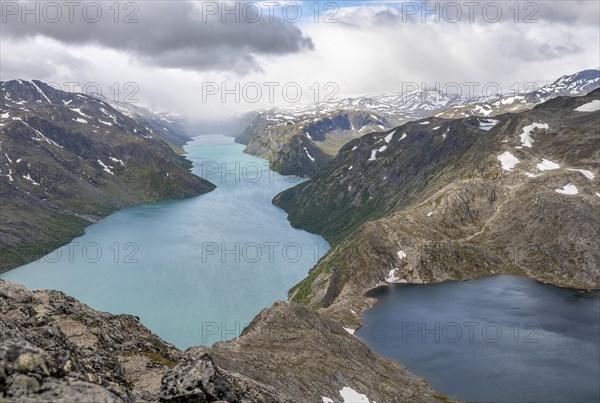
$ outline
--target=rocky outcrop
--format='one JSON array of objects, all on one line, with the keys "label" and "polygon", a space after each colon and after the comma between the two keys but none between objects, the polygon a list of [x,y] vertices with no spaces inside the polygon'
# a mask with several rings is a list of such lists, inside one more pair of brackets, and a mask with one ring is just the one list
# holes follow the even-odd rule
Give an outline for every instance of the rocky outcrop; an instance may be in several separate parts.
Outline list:
[{"label": "rocky outcrop", "polygon": [[140,323],[138,318],[130,315],[113,315],[95,311],[58,291],[37,291],[31,292],[20,286],[0,280],[0,379],[0,397],[11,400],[50,401],[117,401],[152,400],[159,396],[162,377],[182,359],[182,353],[153,334]]},{"label": "rocky outcrop", "polygon": [[227,379],[216,366],[208,354],[202,353],[198,355],[190,354],[189,358],[172,370],[168,371],[161,381],[161,401],[174,403],[179,402],[192,402],[201,403],[218,401],[236,403],[271,402],[277,402],[269,394],[262,391],[262,387],[252,388],[239,386],[240,382],[231,377]]},{"label": "rocky outcrop", "polygon": [[411,375],[404,367],[373,352],[338,323],[323,315],[301,305],[289,302],[276,302],[274,306],[263,311],[245,328],[240,337],[229,342],[217,344],[208,351],[219,366],[234,374],[242,374],[280,392],[285,401],[319,402],[324,396],[340,402],[340,391],[347,387],[367,396],[370,401],[385,402],[408,401],[428,401],[443,400],[424,381]]},{"label": "rocky outcrop", "polygon": [[343,401],[340,391],[347,387],[367,396],[373,401],[437,401],[445,399],[430,389],[426,382],[410,374],[399,364],[378,355],[370,350],[340,325],[325,316],[298,304],[280,302],[260,313],[237,340],[218,344],[211,348],[192,348],[184,353],[163,341],[143,326],[137,317],[98,312],[58,291],[28,291],[23,287],[0,279],[0,400],[39,402],[131,402],[135,401],[264,403],[321,401],[322,397],[329,397],[335,402]]}]

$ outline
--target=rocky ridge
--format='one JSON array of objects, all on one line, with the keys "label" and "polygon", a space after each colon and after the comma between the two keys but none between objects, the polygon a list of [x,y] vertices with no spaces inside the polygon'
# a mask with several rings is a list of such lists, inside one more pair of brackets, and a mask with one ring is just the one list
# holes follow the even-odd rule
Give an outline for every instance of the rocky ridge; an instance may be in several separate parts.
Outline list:
[{"label": "rocky ridge", "polygon": [[280,302],[260,313],[237,340],[217,344],[212,348],[196,347],[183,352],[163,341],[143,326],[137,317],[98,312],[57,291],[28,291],[24,287],[0,280],[0,395],[1,401],[106,402],[160,401],[165,402],[292,402],[323,401],[324,396],[335,402],[345,401],[341,392],[352,391],[363,394],[373,401],[447,401],[444,397],[432,391],[426,382],[408,373],[404,367],[371,351],[336,322],[306,307],[288,302]]}]

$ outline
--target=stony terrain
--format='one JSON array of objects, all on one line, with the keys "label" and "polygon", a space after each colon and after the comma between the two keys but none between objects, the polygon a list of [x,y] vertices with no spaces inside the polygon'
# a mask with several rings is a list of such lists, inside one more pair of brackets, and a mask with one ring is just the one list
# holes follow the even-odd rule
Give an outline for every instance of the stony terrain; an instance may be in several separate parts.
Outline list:
[{"label": "stony terrain", "polygon": [[[352,328],[360,324],[359,314],[373,302],[363,295],[377,285],[396,282],[423,283],[477,278],[485,275],[505,273],[526,275],[543,282],[581,289],[600,289],[600,135],[598,131],[600,120],[600,89],[582,97],[560,97],[546,102],[525,113],[500,115],[492,121],[474,117],[447,121],[432,119],[407,124],[387,133],[365,136],[346,145],[330,166],[314,178],[277,196],[274,202],[286,209],[295,225],[322,233],[337,246],[290,293],[291,300],[317,307]],[[359,217],[353,222],[342,217]]]},{"label": "stony terrain", "polygon": [[0,114],[0,200],[0,272],[24,264],[53,250],[81,234],[86,226],[119,209],[140,203],[194,196],[214,189],[214,185],[192,174],[190,162],[174,152],[168,144],[152,131],[151,125],[140,116],[133,118],[123,114],[104,102],[91,96],[63,92],[38,81],[16,81],[1,82],[2,110]]},{"label": "stony terrain", "polygon": [[386,402],[445,401],[444,397],[433,392],[424,381],[409,374],[402,366],[371,351],[334,321],[303,306],[287,302],[280,302],[260,313],[239,338],[231,342],[219,343],[214,348],[192,348],[184,353],[163,341],[143,326],[135,316],[100,313],[57,291],[31,291],[0,279],[0,400],[39,402],[123,402],[146,401],[181,402],[319,402],[326,396],[334,402],[343,402],[341,392],[350,388],[374,401]]}]

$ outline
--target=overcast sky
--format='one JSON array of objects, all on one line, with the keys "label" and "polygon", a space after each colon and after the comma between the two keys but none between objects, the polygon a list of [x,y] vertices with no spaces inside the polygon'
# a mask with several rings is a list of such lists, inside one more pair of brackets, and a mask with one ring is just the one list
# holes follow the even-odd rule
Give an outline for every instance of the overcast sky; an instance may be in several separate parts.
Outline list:
[{"label": "overcast sky", "polygon": [[[598,68],[600,64],[600,1],[521,2],[517,8],[513,2],[433,2],[311,2],[283,2],[240,4],[227,3],[228,15],[222,2],[151,1],[123,3],[116,9],[112,2],[78,3],[70,9],[59,0],[56,7],[30,1],[26,11],[22,3],[2,1],[1,79],[38,79],[67,87],[69,82],[98,83],[105,96],[127,101],[138,100],[142,103],[200,117],[211,117],[293,102],[307,103],[333,93],[340,97],[401,91],[412,83],[424,83],[428,86],[478,82],[481,90],[486,83],[496,83],[506,88],[517,82],[522,86],[531,81],[544,82],[588,68]],[[222,99],[224,89],[232,90]]]}]

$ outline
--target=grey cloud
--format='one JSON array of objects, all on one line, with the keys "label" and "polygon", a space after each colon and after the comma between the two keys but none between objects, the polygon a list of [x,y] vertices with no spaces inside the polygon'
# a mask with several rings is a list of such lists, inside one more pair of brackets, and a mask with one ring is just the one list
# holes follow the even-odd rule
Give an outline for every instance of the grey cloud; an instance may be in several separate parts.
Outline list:
[{"label": "grey cloud", "polygon": [[[385,8],[374,12],[367,24],[379,26],[399,26],[403,24],[423,23],[423,19],[429,23],[437,21],[444,23],[473,23],[481,25],[503,23],[512,23],[516,25],[538,23],[561,23],[575,25],[597,26],[600,13],[600,1],[581,0],[515,1],[491,0],[467,1],[426,0],[424,1],[409,1],[396,4],[390,3],[382,3]],[[354,27],[361,24],[355,21],[356,13],[343,13],[342,23]],[[361,26],[365,29],[365,20]]]},{"label": "grey cloud", "polygon": [[40,35],[51,38],[66,44],[84,45],[91,44],[128,52],[144,62],[160,66],[196,70],[225,70],[243,74],[260,69],[255,57],[261,55],[281,55],[314,49],[312,39],[303,35],[302,31],[295,25],[277,18],[271,22],[266,13],[256,22],[246,21],[243,17],[237,21],[231,15],[222,23],[220,14],[213,16],[203,15],[199,3],[178,1],[162,2],[137,2],[140,11],[134,15],[138,23],[122,23],[126,13],[121,10],[120,22],[114,23],[114,13],[108,8],[114,3],[98,2],[103,8],[102,17],[97,23],[91,23],[82,18],[81,10],[75,12],[74,21],[69,23],[66,10],[58,23],[41,22],[36,24],[31,18],[24,24],[19,15],[9,16],[3,26],[3,34],[13,38],[26,38]]},{"label": "grey cloud", "polygon": [[392,25],[396,25],[402,22],[402,17],[401,13],[400,13],[395,10],[387,9],[380,11],[376,12],[373,17],[373,22],[377,25],[381,25],[385,26]]},{"label": "grey cloud", "polygon": [[[5,80],[10,79],[21,78],[25,79],[36,78],[44,81],[53,80],[61,70],[64,71],[78,72],[75,76],[81,76],[79,72],[83,71],[91,73],[94,69],[90,62],[84,59],[76,57],[67,52],[54,49],[50,49],[25,41],[24,46],[14,48],[10,50],[10,56],[0,58],[0,79]],[[2,53],[7,52],[3,48]]]}]

